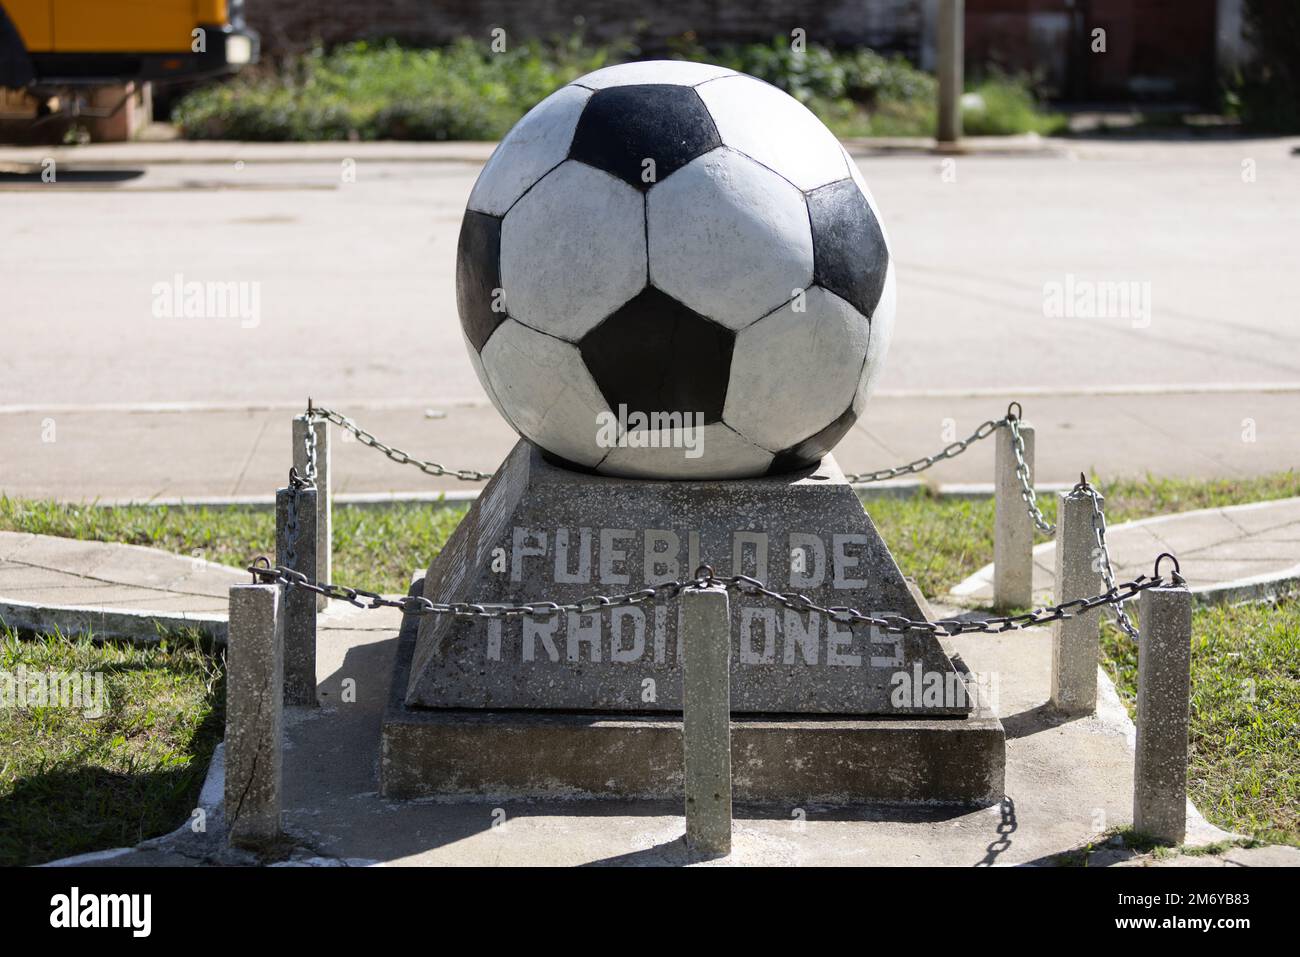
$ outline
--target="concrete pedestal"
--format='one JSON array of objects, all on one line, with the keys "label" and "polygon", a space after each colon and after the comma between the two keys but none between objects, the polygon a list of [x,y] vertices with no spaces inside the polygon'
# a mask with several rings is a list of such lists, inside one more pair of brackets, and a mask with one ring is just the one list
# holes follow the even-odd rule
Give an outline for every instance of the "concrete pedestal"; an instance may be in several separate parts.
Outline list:
[{"label": "concrete pedestal", "polygon": [[[554,466],[523,441],[510,454],[428,570],[423,595],[433,601],[515,604],[525,602],[573,603],[691,577],[702,562],[721,576],[745,574],[779,591],[798,592],[824,608],[849,606],[871,614],[924,618],[892,556],[831,456],[815,470],[732,482],[633,480],[585,474]],[[405,701],[410,707],[575,710],[651,713],[682,711],[681,602],[655,602],[583,614],[569,613],[502,620],[427,618],[421,623]],[[911,686],[917,667],[920,678],[953,688],[956,672],[936,637],[922,630],[896,634],[837,622],[825,613],[800,614],[760,597],[732,593],[730,687],[733,713],[906,716],[966,715],[971,707],[946,695],[923,699]]]},{"label": "concrete pedestal", "polygon": [[[401,629],[391,694],[381,730],[380,793],[386,798],[571,798],[684,799],[683,727],[680,715],[507,710],[411,708],[403,700],[416,640],[418,619],[407,615]],[[931,718],[855,718],[779,715],[764,717],[734,714],[731,723],[732,794],[735,802],[781,806],[921,803],[981,807],[995,805],[1005,794],[1005,734],[999,718],[981,701],[968,716]]]},{"label": "concrete pedestal", "polygon": [[[567,612],[489,620],[431,616],[406,618],[383,735],[381,786],[386,796],[454,795],[683,798],[683,671],[690,672],[691,624],[682,600],[655,600],[583,614]],[[436,602],[577,603],[691,577],[698,564],[708,563],[718,576],[747,575],[778,591],[802,593],[819,605],[923,620],[924,612],[833,458],[801,473],[735,481],[629,480],[584,474],[555,466],[522,441],[497,472],[414,591]],[[761,596],[732,590],[727,619],[705,643],[704,675],[720,671],[729,681],[732,798],[780,804],[886,802],[996,803],[1003,795],[1004,735],[997,718],[984,708],[940,637],[922,629],[899,634],[837,622],[829,613],[797,613]]]}]

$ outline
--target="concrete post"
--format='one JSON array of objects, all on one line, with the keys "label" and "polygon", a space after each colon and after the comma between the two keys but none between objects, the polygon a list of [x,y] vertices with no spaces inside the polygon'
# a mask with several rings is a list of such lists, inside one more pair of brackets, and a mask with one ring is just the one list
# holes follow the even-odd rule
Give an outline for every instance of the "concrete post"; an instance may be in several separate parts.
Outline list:
[{"label": "concrete post", "polygon": [[229,628],[226,654],[227,692],[225,750],[225,811],[231,844],[255,847],[275,840],[281,835],[281,793],[283,681],[283,585],[250,584],[231,586],[229,593]]},{"label": "concrete post", "polygon": [[[1051,704],[1060,712],[1073,715],[1093,713],[1096,709],[1099,648],[1099,609],[1095,608],[1052,624],[1052,657]],[[1097,544],[1091,495],[1083,490],[1060,494],[1057,520],[1055,574],[1056,602],[1061,603],[1098,594],[1102,587],[1102,578],[1096,552]]]},{"label": "concrete post", "polygon": [[[289,587],[284,598],[284,660],[285,704],[316,706],[317,595],[305,589]],[[311,488],[276,490],[276,563],[311,577],[317,564],[317,491]]]},{"label": "concrete post", "polygon": [[[1032,556],[1034,525],[1022,496],[1021,485],[1016,473],[1016,458],[1010,428],[1004,427],[997,430],[995,464],[995,531],[994,554],[994,608],[1000,610],[1031,607],[1032,603],[1033,560]],[[1019,429],[1024,445],[1024,457],[1032,481],[1034,473],[1034,429],[1021,421]]]},{"label": "concrete post", "polygon": [[1186,826],[1192,603],[1190,590],[1185,585],[1154,588],[1141,592],[1134,792],[1134,829],[1141,834],[1173,845],[1183,843]]},{"label": "concrete post", "polygon": [[[329,423],[323,420],[311,419],[304,415],[296,417],[292,424],[293,463],[302,477],[307,477],[307,462],[306,439],[308,428],[314,429],[316,439],[317,547],[315,566],[313,571],[302,570],[317,582],[330,582],[332,574],[332,515],[331,460],[329,437]],[[317,610],[324,610],[328,604],[326,596],[316,596]]]},{"label": "concrete post", "polygon": [[960,102],[963,90],[964,38],[964,0],[940,0],[939,9],[938,104],[937,144],[940,149],[957,147],[962,134],[961,109]]},{"label": "concrete post", "polygon": [[728,594],[721,586],[681,592],[684,649],[683,686],[686,841],[691,854],[702,857],[720,857],[731,853],[732,803],[730,737],[730,679],[731,635]]}]

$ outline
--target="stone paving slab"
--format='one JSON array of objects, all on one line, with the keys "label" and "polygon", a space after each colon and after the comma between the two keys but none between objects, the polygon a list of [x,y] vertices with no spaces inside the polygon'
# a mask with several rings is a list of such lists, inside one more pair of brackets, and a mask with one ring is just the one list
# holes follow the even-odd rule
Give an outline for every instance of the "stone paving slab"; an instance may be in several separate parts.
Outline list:
[{"label": "stone paving slab", "polygon": [[224,642],[227,618],[227,598],[230,585],[249,580],[245,572],[196,557],[185,557],[147,547],[0,531],[0,620],[11,626],[30,630],[59,629],[66,633],[88,630],[99,636],[150,639],[160,629],[193,628]]},{"label": "stone paving slab", "polygon": [[[1107,538],[1117,581],[1125,581],[1143,573],[1150,575],[1156,555],[1170,551],[1178,557],[1182,573],[1199,600],[1209,602],[1265,598],[1300,582],[1300,497],[1281,500],[1171,514],[1110,526]],[[1034,547],[1033,591],[1036,604],[1051,604],[1054,594],[1055,541],[1046,541]],[[953,588],[950,598],[964,605],[987,606],[992,600],[993,567],[990,563]]]}]

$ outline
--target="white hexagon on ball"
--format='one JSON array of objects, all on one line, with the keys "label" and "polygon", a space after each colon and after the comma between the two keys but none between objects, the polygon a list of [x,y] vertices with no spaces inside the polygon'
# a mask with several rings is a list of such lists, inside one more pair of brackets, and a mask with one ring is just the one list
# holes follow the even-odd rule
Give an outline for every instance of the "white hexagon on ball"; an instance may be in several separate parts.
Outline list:
[{"label": "white hexagon on ball", "polygon": [[608,411],[601,393],[589,375],[575,346],[529,328],[514,320],[507,320],[494,333],[482,352],[483,365],[495,398],[510,411],[509,421],[540,446],[573,462],[594,467],[608,452],[597,445],[598,415]]},{"label": "white hexagon on ball", "polygon": [[731,329],[743,329],[812,283],[813,251],[811,228],[803,195],[779,175],[747,157],[723,147],[698,158],[651,189],[646,199],[651,283],[689,307]]},{"label": "white hexagon on ball", "polygon": [[726,76],[740,75],[727,68],[713,65],[688,61],[654,60],[632,62],[605,67],[587,74],[573,81],[573,85],[596,90],[619,86],[642,84],[662,84],[692,86]]},{"label": "white hexagon on ball", "polygon": [[791,96],[771,85],[752,77],[737,74],[701,85],[696,89],[712,115],[723,143],[749,156],[779,173],[801,190],[807,191],[846,177],[849,173],[838,141],[813,113]]},{"label": "white hexagon on ball", "polygon": [[502,224],[500,271],[507,313],[539,331],[574,342],[644,287],[646,279],[646,249],[643,195],[619,179],[578,162],[567,161],[549,173],[520,199],[505,217]]},{"label": "white hexagon on ball", "polygon": [[573,86],[563,88],[534,107],[513,127],[494,151],[473,187],[468,204],[468,209],[503,217],[515,202],[547,173],[566,159],[579,116],[591,94],[589,90]]},{"label": "white hexagon on ball", "polygon": [[846,301],[823,289],[813,286],[800,300],[787,304],[738,333],[732,360],[731,373],[723,419],[728,425],[755,444],[774,451],[787,448],[822,429],[850,407],[858,390],[873,325]]}]

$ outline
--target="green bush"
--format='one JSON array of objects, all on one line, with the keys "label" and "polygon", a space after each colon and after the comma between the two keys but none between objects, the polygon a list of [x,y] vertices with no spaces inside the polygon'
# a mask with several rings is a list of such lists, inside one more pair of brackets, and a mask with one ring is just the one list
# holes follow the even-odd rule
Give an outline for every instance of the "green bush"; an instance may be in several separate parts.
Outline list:
[{"label": "green bush", "polygon": [[964,100],[962,111],[963,132],[968,135],[1005,135],[1028,132],[1047,134],[1059,133],[1066,129],[1067,123],[1064,115],[1042,112],[1039,101],[1028,78],[1020,77],[995,76],[977,84]]},{"label": "green bush", "polygon": [[480,44],[465,39],[444,48],[410,49],[391,42],[377,45],[360,42],[327,52],[319,50],[297,57],[280,68],[250,71],[224,84],[203,88],[185,97],[174,110],[173,119],[188,138],[260,140],[417,139],[493,139],[502,136],[532,104],[579,75],[607,64],[614,50],[588,48],[567,43],[524,43],[505,53],[493,54]]},{"label": "green bush", "polygon": [[[276,69],[261,68],[187,95],[172,114],[187,138],[259,140],[483,140],[499,138],[535,103],[581,74],[632,57],[630,46],[589,47],[579,35],[561,41],[525,43],[499,54],[468,38],[442,48],[413,49],[394,43],[353,43],[328,52],[320,49],[292,59]],[[803,102],[840,136],[885,135],[931,135],[934,131],[936,80],[899,56],[887,57],[868,49],[837,51],[813,44],[801,53],[793,51],[788,40],[779,36],[766,44],[737,45],[709,51],[688,40],[675,45],[674,57],[715,62],[770,82]],[[1056,121],[1041,114],[1029,83],[1004,77],[979,88],[986,108],[968,120],[968,132],[1007,133],[1054,130]]]}]

